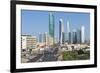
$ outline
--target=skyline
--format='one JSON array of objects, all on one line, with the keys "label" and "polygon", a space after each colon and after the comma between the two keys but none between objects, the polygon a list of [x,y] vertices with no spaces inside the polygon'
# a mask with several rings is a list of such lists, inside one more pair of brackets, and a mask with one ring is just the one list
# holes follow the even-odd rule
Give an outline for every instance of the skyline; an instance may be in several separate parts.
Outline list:
[{"label": "skyline", "polygon": [[[20,11],[22,12],[22,34],[29,34],[38,36],[38,33],[48,32],[49,34],[49,13],[51,12],[47,11],[39,11],[25,10]],[[90,14],[88,13],[82,13],[76,12],[78,13],[74,12],[52,12],[54,16],[55,24],[55,35],[57,38],[58,40],[59,36],[59,20],[62,19],[63,21],[64,28],[64,32],[67,32],[67,23],[69,20],[69,23],[73,32],[74,29],[80,29],[80,28],[82,25],[85,26],[86,30],[85,28],[85,35],[87,35],[86,40],[88,39],[89,41],[90,37]],[[39,25],[43,24],[42,25],[42,26]]]}]

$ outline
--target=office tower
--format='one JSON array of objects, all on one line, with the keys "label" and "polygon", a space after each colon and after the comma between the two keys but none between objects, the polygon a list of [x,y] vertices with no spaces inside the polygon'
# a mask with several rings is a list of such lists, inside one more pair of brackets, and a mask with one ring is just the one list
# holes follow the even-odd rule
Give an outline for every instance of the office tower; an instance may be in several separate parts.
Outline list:
[{"label": "office tower", "polygon": [[69,44],[73,43],[72,42],[71,30],[71,24],[70,26],[69,21],[67,21],[67,36],[68,38],[67,39]]},{"label": "office tower", "polygon": [[43,41],[45,44],[46,40],[46,33],[43,33]]},{"label": "office tower", "polygon": [[68,35],[67,28],[67,24],[65,24],[64,29],[65,27],[64,32],[64,37],[65,41],[63,42],[68,43]]},{"label": "office tower", "polygon": [[85,43],[85,27],[83,26],[81,26],[81,43]]},{"label": "office tower", "polygon": [[21,48],[27,50],[31,50],[36,48],[37,41],[36,36],[28,35],[22,35],[21,38]]},{"label": "office tower", "polygon": [[[68,41],[67,32],[64,32],[64,37],[65,41],[63,42],[68,43]],[[66,29],[66,28],[65,27],[65,29]]]},{"label": "office tower", "polygon": [[44,41],[44,33],[39,33],[39,43],[43,43]]},{"label": "office tower", "polygon": [[45,45],[48,45],[49,39],[47,32],[44,33],[44,38],[43,38]]},{"label": "office tower", "polygon": [[73,44],[76,44],[77,42],[77,34],[76,30],[73,30],[73,35],[72,33],[73,37],[72,35],[73,39]]},{"label": "office tower", "polygon": [[53,37],[53,44],[54,42],[54,38],[55,32],[54,34],[55,30],[55,25],[54,20],[54,16],[51,12],[49,15],[49,34],[52,39]]},{"label": "office tower", "polygon": [[59,42],[60,44],[64,44],[64,30],[63,21],[64,20],[60,19],[59,24]]},{"label": "office tower", "polygon": [[81,44],[81,30],[79,29],[77,29],[77,43],[80,44]]},{"label": "office tower", "polygon": [[39,33],[39,35],[38,42],[41,43],[42,43],[42,33]]}]

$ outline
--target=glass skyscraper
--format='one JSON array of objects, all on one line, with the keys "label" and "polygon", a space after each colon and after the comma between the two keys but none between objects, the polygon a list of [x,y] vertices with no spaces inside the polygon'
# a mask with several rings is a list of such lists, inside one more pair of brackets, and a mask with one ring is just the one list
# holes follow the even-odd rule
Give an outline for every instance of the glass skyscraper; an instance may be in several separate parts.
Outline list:
[{"label": "glass skyscraper", "polygon": [[43,34],[41,33],[39,33],[39,36],[38,40],[39,38],[39,43],[42,43],[43,41]]},{"label": "glass skyscraper", "polygon": [[49,13],[49,36],[53,38],[54,41],[54,39],[55,35],[54,37],[55,33],[55,28],[54,15],[51,13]]},{"label": "glass skyscraper", "polygon": [[76,30],[73,30],[72,36],[73,38],[72,37],[73,41],[73,44],[76,44],[77,42],[77,34]]},{"label": "glass skyscraper", "polygon": [[77,31],[77,43],[80,44],[81,44],[81,30],[79,28]]}]

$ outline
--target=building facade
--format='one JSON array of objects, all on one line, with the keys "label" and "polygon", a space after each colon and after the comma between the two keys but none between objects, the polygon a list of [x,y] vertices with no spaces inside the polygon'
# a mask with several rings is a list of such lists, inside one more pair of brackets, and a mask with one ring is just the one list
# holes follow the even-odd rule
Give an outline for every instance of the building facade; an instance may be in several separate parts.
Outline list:
[{"label": "building facade", "polygon": [[85,43],[85,27],[83,26],[81,26],[81,43]]},{"label": "building facade", "polygon": [[49,34],[50,38],[53,38],[52,42],[53,41],[54,44],[55,31],[55,21],[54,23],[55,19],[54,21],[54,16],[51,12],[49,15]]},{"label": "building facade", "polygon": [[73,36],[72,40],[73,38],[73,42],[71,43],[76,44],[77,44],[77,34],[76,30],[73,30],[72,38]]},{"label": "building facade", "polygon": [[67,38],[68,36],[67,40],[70,45],[72,42],[72,38],[71,27],[71,23],[70,25],[69,21],[67,21]]},{"label": "building facade", "polygon": [[65,42],[64,37],[65,39],[64,35],[64,31],[63,20],[61,18],[59,21],[59,42],[60,44],[64,44],[64,40]]},{"label": "building facade", "polygon": [[39,35],[38,42],[41,43],[43,42],[43,33],[39,33]]},{"label": "building facade", "polygon": [[35,49],[36,47],[37,41],[36,36],[28,35],[22,35],[21,38],[21,48],[26,50]]},{"label": "building facade", "polygon": [[81,30],[79,29],[77,29],[77,43],[80,44],[81,44]]}]

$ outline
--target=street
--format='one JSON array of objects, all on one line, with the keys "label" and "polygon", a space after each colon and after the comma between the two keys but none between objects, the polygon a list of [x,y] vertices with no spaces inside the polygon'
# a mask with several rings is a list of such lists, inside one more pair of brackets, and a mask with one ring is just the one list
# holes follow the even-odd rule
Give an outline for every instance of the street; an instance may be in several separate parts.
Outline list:
[{"label": "street", "polygon": [[51,48],[48,50],[44,50],[42,54],[37,54],[37,56],[31,59],[30,58],[28,62],[39,62],[52,61],[57,61],[58,57],[54,55],[57,55],[58,51],[58,48]]}]

